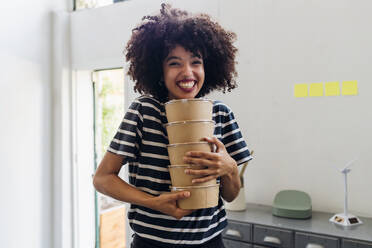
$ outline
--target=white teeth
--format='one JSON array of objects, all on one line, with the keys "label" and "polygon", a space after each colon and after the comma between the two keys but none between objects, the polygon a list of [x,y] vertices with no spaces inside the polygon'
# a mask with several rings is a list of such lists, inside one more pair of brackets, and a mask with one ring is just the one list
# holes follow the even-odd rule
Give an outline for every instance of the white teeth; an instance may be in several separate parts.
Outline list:
[{"label": "white teeth", "polygon": [[183,82],[179,83],[179,86],[183,88],[192,88],[194,86],[194,82],[192,81],[188,82]]}]

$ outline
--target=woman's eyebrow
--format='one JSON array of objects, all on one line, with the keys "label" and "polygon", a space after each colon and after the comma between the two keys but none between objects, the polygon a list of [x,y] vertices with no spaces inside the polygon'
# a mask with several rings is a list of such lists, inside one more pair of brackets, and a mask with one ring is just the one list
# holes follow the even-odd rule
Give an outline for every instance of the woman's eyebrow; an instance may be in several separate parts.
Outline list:
[{"label": "woman's eyebrow", "polygon": [[202,59],[202,56],[198,54],[194,54],[193,53],[192,58],[197,58]]},{"label": "woman's eyebrow", "polygon": [[176,59],[181,60],[181,58],[176,56],[171,56],[167,58],[166,58],[165,62],[168,62],[169,60]]}]

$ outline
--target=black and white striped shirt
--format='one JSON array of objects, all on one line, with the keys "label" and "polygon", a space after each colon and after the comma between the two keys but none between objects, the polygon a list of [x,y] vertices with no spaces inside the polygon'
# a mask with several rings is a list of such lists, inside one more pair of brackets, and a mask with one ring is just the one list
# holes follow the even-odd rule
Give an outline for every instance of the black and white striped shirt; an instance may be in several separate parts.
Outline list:
[{"label": "black and white striped shirt", "polygon": [[[164,104],[150,96],[146,95],[138,98],[131,104],[117,132],[108,149],[109,152],[125,156],[123,164],[129,163],[129,183],[141,190],[153,195],[158,195],[170,191],[171,182],[168,167],[170,163],[166,146],[168,142],[167,133],[164,125],[167,121]],[[129,223],[134,232],[141,237],[148,239],[160,245],[170,244],[174,247],[200,245],[220,234],[227,224],[223,202],[220,195],[218,206],[204,209],[197,210],[179,220],[173,217],[139,205],[132,204],[128,213]],[[213,119],[215,123],[214,135],[222,141],[230,155],[240,164],[248,161],[252,158],[233,115],[230,109],[223,102],[215,101],[213,105]]]}]

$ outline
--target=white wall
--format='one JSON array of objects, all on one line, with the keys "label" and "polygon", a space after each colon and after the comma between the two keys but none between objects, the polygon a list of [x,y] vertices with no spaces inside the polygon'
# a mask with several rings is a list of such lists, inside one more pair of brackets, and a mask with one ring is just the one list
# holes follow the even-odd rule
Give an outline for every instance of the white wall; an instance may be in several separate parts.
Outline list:
[{"label": "white wall", "polygon": [[190,0],[186,1],[180,0],[167,1],[155,0],[136,0],[134,1],[128,1],[86,11],[79,11],[72,13],[71,17],[72,59],[72,69],[94,69],[123,66],[125,59],[123,53],[127,42],[131,34],[131,30],[140,22],[142,17],[146,15],[159,12],[161,2],[170,2],[175,7],[191,9],[193,11],[200,11],[204,10],[217,17],[218,9],[218,1],[210,0],[196,1],[198,0]]},{"label": "white wall", "polygon": [[6,1],[1,3],[0,18],[0,112],[1,116],[0,127],[0,146],[1,162],[0,185],[1,194],[0,215],[1,222],[0,233],[1,246],[10,248],[23,247],[39,247],[48,248],[52,247],[53,226],[52,221],[52,150],[51,145],[52,101],[51,97],[52,65],[52,10],[67,9],[67,1],[61,0],[48,1],[44,0],[31,1],[21,0],[19,1]]},{"label": "white wall", "polygon": [[[313,208],[320,211],[341,212],[343,205],[343,186],[342,175],[336,170],[356,156],[361,156],[349,177],[349,206],[351,212],[364,216],[372,216],[371,181],[372,170],[370,166],[371,156],[368,151],[372,145],[371,119],[368,108],[371,104],[370,65],[372,36],[367,31],[372,20],[367,11],[372,8],[372,2],[368,1],[333,0],[329,1],[306,1],[288,0],[279,2],[270,0],[258,1],[220,1],[198,1],[204,5],[196,5],[191,1],[172,1],[174,6],[194,11],[207,12],[216,18],[225,26],[238,34],[237,45],[239,49],[238,61],[239,87],[229,94],[214,94],[210,96],[221,99],[231,106],[235,113],[248,144],[257,153],[246,172],[246,197],[248,201],[270,205],[276,193],[283,189],[298,189],[309,193],[313,201]],[[131,28],[146,14],[159,9],[159,1],[127,1],[118,5],[82,13],[74,13],[72,17],[73,57],[73,67],[90,69],[121,65],[125,63],[122,52],[129,37]],[[292,96],[294,83],[335,81],[333,80],[359,80],[360,95],[353,97],[332,97],[297,99]],[[129,99],[133,98],[133,94],[127,92]],[[98,33],[104,39],[97,39]]]},{"label": "white wall", "polygon": [[[358,1],[340,0],[322,1],[299,1],[295,0],[275,1],[269,0],[236,1],[234,6],[227,1],[222,1],[220,20],[224,25],[237,32],[239,50],[239,87],[231,93],[221,97],[233,108],[245,137],[251,148],[255,150],[255,156],[246,172],[246,199],[251,202],[271,204],[277,191],[285,189],[298,189],[309,193],[313,202],[313,209],[334,213],[343,211],[343,175],[337,170],[358,155],[359,159],[348,176],[349,192],[349,211],[360,216],[372,216],[372,184],[370,179],[372,172],[370,150],[372,146],[372,117],[370,109],[372,102],[372,90],[370,69],[372,61],[372,37],[369,26],[372,21],[369,11],[372,7],[372,2],[364,0]],[[350,96],[299,98],[293,97],[293,88],[295,83],[313,83],[345,80],[358,80],[359,92],[358,96]]]}]

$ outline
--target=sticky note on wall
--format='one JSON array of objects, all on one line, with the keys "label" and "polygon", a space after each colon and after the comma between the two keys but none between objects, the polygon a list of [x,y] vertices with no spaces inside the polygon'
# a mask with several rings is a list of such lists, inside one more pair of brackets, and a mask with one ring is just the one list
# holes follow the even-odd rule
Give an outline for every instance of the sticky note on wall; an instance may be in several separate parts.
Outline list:
[{"label": "sticky note on wall", "polygon": [[308,95],[308,84],[295,84],[294,89],[294,96],[297,97],[307,97]]},{"label": "sticky note on wall", "polygon": [[340,91],[339,82],[326,82],[325,85],[325,95],[328,96],[336,96],[340,95]]},{"label": "sticky note on wall", "polygon": [[323,96],[323,83],[311,83],[309,89],[309,94],[311,97],[322,96]]},{"label": "sticky note on wall", "polygon": [[351,81],[343,81],[342,84],[342,95],[357,95],[358,93],[357,81],[355,80]]}]

